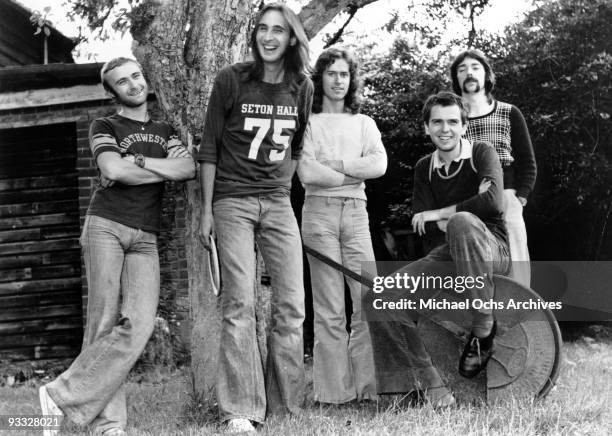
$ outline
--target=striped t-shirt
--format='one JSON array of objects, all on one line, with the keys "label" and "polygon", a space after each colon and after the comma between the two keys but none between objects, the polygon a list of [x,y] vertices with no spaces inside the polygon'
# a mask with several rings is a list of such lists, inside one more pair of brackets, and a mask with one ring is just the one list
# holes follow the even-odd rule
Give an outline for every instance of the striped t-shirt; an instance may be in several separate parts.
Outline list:
[{"label": "striped t-shirt", "polygon": [[[146,157],[156,158],[177,157],[189,157],[190,155],[172,128],[168,123],[155,121],[140,122],[116,114],[111,116],[97,119],[92,122],[89,135],[91,151],[95,162],[100,154],[104,152],[114,152],[124,156],[128,154],[141,154]],[[93,196],[87,214],[101,217],[112,220],[127,226],[157,233],[160,229],[161,202],[163,193],[163,182],[138,185],[126,185],[116,181],[112,186],[105,188],[99,185]]]}]

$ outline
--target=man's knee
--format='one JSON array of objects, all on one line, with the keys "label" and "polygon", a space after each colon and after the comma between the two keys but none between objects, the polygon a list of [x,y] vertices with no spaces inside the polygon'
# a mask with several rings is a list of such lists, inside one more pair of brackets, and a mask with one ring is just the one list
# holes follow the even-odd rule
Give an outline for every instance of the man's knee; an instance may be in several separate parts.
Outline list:
[{"label": "man's knee", "polygon": [[449,218],[447,225],[447,233],[465,233],[470,231],[470,230],[478,228],[481,221],[478,217],[473,214],[469,212],[462,211],[454,214]]}]

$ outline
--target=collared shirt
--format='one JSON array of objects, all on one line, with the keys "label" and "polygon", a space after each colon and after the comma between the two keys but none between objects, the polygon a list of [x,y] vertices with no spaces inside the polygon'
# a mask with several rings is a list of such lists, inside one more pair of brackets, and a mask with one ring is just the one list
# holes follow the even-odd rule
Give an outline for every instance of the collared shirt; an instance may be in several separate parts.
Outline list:
[{"label": "collared shirt", "polygon": [[[461,137],[460,142],[460,154],[452,162],[458,162],[464,159],[471,159],[472,155],[472,149],[473,147],[471,141]],[[437,169],[441,168],[445,166],[445,161],[441,158],[437,149],[432,153],[432,168]]]}]

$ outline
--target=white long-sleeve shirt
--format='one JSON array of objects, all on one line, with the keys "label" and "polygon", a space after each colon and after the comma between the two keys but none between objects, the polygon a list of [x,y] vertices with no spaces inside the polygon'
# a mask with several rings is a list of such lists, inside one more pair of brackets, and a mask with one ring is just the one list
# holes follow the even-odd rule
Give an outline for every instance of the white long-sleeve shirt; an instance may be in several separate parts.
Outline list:
[{"label": "white long-sleeve shirt", "polygon": [[[366,199],[364,180],[380,177],[386,172],[387,160],[386,152],[382,143],[380,133],[374,121],[369,117],[362,114],[338,113],[319,113],[311,115],[304,135],[303,152],[297,170],[301,181],[305,189],[305,196],[318,196],[345,197]],[[344,168],[342,173],[322,164],[321,161],[341,160]],[[345,175],[360,179],[358,183],[344,185]]]}]

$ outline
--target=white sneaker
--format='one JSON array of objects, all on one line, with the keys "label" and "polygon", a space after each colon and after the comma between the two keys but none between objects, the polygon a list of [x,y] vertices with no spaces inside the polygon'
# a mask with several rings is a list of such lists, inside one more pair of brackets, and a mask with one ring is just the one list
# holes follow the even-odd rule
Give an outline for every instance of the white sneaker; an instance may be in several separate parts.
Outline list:
[{"label": "white sneaker", "polygon": [[249,420],[245,418],[234,418],[227,421],[226,433],[255,433],[255,428]]},{"label": "white sneaker", "polygon": [[[51,416],[57,416],[63,418],[64,414],[54,401],[49,395],[45,385],[44,385],[39,388],[39,398],[41,406],[42,411],[42,415]],[[43,436],[54,436],[59,433],[59,429],[53,428],[43,428]]]}]

